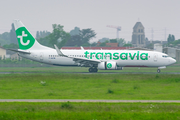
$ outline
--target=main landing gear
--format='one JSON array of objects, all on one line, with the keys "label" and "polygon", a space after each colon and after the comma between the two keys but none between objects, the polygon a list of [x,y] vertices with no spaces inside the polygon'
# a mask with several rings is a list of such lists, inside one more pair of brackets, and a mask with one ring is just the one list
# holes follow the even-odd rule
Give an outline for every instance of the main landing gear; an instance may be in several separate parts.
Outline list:
[{"label": "main landing gear", "polygon": [[89,70],[89,72],[97,72],[98,71],[97,67],[90,67]]},{"label": "main landing gear", "polygon": [[160,73],[161,72],[160,69],[157,69],[157,73]]}]

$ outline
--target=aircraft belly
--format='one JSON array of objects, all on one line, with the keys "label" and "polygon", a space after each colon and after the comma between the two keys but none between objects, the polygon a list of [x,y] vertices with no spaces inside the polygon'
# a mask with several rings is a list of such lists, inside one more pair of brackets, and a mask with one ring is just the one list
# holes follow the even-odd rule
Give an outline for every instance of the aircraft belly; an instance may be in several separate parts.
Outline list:
[{"label": "aircraft belly", "polygon": [[58,58],[53,61],[53,64],[64,65],[70,65],[68,66],[73,65],[77,65],[71,58],[61,57],[62,58]]}]

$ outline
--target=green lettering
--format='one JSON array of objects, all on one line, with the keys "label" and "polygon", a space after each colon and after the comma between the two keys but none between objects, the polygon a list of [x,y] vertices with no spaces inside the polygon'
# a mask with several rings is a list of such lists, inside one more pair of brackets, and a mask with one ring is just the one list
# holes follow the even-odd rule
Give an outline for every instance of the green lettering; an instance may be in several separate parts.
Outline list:
[{"label": "green lettering", "polygon": [[87,56],[89,53],[88,51],[84,52],[85,56],[85,57],[89,59]]},{"label": "green lettering", "polygon": [[119,58],[118,54],[120,53],[113,53],[113,58],[114,60],[118,60]]},{"label": "green lettering", "polygon": [[112,58],[112,54],[111,53],[105,53],[105,58],[106,60],[106,56],[109,54],[110,56],[110,61]]},{"label": "green lettering", "polygon": [[[102,59],[103,59],[103,53],[100,53],[100,52],[96,54],[96,59],[99,59],[97,60]],[[100,55],[100,58],[97,56]]]},{"label": "green lettering", "polygon": [[133,56],[132,56],[130,52],[129,55],[132,61],[133,59],[134,61],[134,58],[136,54],[135,52]]},{"label": "green lettering", "polygon": [[97,54],[95,52],[91,52],[93,53],[90,53],[90,59],[92,59],[93,54]]},{"label": "green lettering", "polygon": [[[121,53],[120,56],[121,59],[123,60],[127,60],[128,53]],[[122,56],[125,55],[125,57]]]},{"label": "green lettering", "polygon": [[137,60],[139,60],[139,51],[137,51]]},{"label": "green lettering", "polygon": [[[134,59],[137,54],[137,60],[141,59],[142,60],[148,60],[148,53],[142,53],[140,54],[138,50],[137,53],[122,53],[121,53],[119,58],[119,53],[113,53],[113,55],[112,57],[112,53],[107,53],[99,52],[97,53],[93,52],[89,53],[87,50],[85,53],[84,51],[85,58],[90,59],[92,59],[94,54],[97,60],[98,59],[99,60],[104,58],[107,59],[107,56],[111,58],[108,59],[113,60],[111,59],[116,60],[120,59],[123,60],[128,60],[128,54],[129,54],[130,59],[133,60],[134,60]],[[88,56],[90,53],[90,58]]]},{"label": "green lettering", "polygon": [[[148,53],[142,53],[140,56],[141,60],[148,60]],[[143,57],[144,54],[145,57]]]}]

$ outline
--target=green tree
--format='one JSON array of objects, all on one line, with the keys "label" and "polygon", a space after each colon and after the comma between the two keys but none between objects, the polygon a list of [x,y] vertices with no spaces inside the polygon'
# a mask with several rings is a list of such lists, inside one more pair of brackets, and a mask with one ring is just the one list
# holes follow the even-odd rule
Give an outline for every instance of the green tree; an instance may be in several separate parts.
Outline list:
[{"label": "green tree", "polygon": [[70,35],[72,36],[77,35],[79,35],[80,31],[80,28],[79,27],[75,27],[74,29],[70,31]]},{"label": "green tree", "polygon": [[0,35],[0,41],[1,45],[10,44],[10,37],[9,32],[5,32],[1,34]]},{"label": "green tree", "polygon": [[171,42],[174,42],[175,40],[175,36],[173,35],[172,34]]},{"label": "green tree", "polygon": [[118,43],[121,48],[124,44],[126,44],[125,40],[122,38],[121,38],[117,40]]},{"label": "green tree", "polygon": [[100,45],[98,46],[105,47],[110,47],[105,44],[110,42],[108,41],[107,41],[100,43]]},{"label": "green tree", "polygon": [[65,32],[63,29],[63,26],[62,26],[59,24],[60,25],[54,24],[52,25],[53,29],[52,33],[50,33],[47,37],[47,38],[49,41],[50,46],[53,47],[55,43],[59,48],[60,48],[65,45],[66,42],[69,38],[70,40],[70,34]]},{"label": "green tree", "polygon": [[87,45],[91,44],[89,42],[91,39],[96,37],[96,35],[95,31],[90,28],[86,29],[84,29],[80,30],[80,33],[79,34],[82,42],[82,46],[84,44],[85,45],[86,44]]},{"label": "green tree", "polygon": [[37,31],[36,34],[36,39],[44,38],[45,37],[49,35],[51,33],[47,31]]},{"label": "green tree", "polygon": [[168,44],[169,44],[175,41],[175,36],[170,34],[169,33],[168,40]]},{"label": "green tree", "polygon": [[46,37],[37,39],[37,41],[41,44],[45,46],[52,47],[52,46],[53,45],[49,44],[49,40],[47,35]]},{"label": "green tree", "polygon": [[171,34],[169,34],[168,39],[168,43],[170,43],[172,38],[170,37],[172,37]]},{"label": "green tree", "polygon": [[4,45],[2,46],[7,49],[9,48],[12,49],[19,49],[19,46],[17,44],[13,43]]},{"label": "green tree", "polygon": [[117,39],[110,39],[110,43],[117,43]]},{"label": "green tree", "polygon": [[176,45],[180,44],[180,39],[176,40],[172,43],[175,45]]},{"label": "green tree", "polygon": [[51,32],[45,31],[41,32],[43,31],[37,31],[36,34],[36,38],[40,44],[50,47],[51,47],[53,46],[49,44],[49,41],[48,36],[50,33]]},{"label": "green tree", "polygon": [[11,43],[18,44],[18,40],[17,39],[15,30],[13,22],[11,25],[12,27],[9,34],[10,40]]},{"label": "green tree", "polygon": [[11,28],[10,32],[5,32],[1,34],[0,35],[0,41],[1,45],[4,45],[12,43],[17,44],[18,44],[18,42],[15,31],[14,24],[10,25],[13,27]]},{"label": "green tree", "polygon": [[98,43],[94,42],[90,45],[94,47],[95,46],[97,46],[97,44]]},{"label": "green tree", "polygon": [[90,28],[86,29],[79,30],[79,34],[71,35],[70,40],[69,38],[66,44],[68,46],[90,46],[90,45],[89,41],[93,38],[95,38],[96,34],[94,31],[95,30],[91,30]]},{"label": "green tree", "polygon": [[123,47],[132,47],[132,44],[124,44]]},{"label": "green tree", "polygon": [[69,40],[66,42],[66,46],[82,46],[82,42],[80,36],[78,35],[74,35],[72,36],[71,36]]},{"label": "green tree", "polygon": [[40,34],[38,30],[36,33],[36,39],[39,39],[40,38]]}]

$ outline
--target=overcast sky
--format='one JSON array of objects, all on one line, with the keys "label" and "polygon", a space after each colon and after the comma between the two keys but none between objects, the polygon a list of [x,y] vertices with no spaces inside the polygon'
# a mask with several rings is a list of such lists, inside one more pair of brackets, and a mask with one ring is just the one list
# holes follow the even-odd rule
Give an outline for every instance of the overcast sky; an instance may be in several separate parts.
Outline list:
[{"label": "overcast sky", "polygon": [[119,37],[123,38],[127,41],[131,41],[132,33],[132,29],[136,22],[141,21],[145,29],[145,35],[150,41],[152,38],[152,27],[154,31],[153,36],[153,40],[165,40],[165,27],[166,29],[166,38],[170,34],[174,34],[176,39],[180,39],[180,0],[27,0],[1,0],[0,7],[0,33],[10,31],[12,23],[14,19],[20,19],[35,37],[37,31],[41,31],[45,30],[52,31],[52,24],[60,24],[64,26],[64,31],[69,32],[76,27],[80,27],[80,29],[92,28],[97,34],[94,40],[95,41],[104,37],[111,38],[111,39],[116,38],[116,29],[105,27],[108,25],[122,26]]}]

